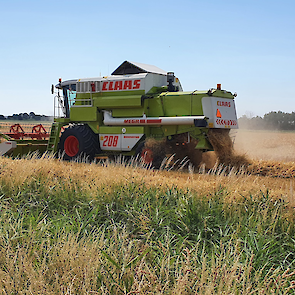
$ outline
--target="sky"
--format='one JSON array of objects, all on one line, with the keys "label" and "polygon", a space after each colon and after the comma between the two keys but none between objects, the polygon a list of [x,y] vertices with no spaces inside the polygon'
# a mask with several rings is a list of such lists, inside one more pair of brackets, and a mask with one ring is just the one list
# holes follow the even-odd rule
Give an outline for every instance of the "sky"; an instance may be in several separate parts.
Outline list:
[{"label": "sky", "polygon": [[295,0],[234,0],[208,0],[156,1],[114,0],[110,1],[90,0],[77,1],[59,0],[0,0],[0,74],[1,104],[0,115],[9,115],[33,111],[37,114],[53,115],[54,98],[50,90],[52,84],[57,84],[59,78],[65,80],[109,75],[125,60],[154,65],[166,71],[173,71],[180,80],[185,91],[214,89],[219,82],[223,88],[239,95],[235,99],[238,118],[244,115],[249,117],[260,116],[272,111],[295,112],[295,93],[294,89],[295,77]]}]

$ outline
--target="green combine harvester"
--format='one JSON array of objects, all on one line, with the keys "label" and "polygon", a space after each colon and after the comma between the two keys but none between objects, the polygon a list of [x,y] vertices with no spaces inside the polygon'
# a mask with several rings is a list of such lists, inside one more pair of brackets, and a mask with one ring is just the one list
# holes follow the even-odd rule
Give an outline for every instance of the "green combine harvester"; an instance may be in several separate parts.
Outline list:
[{"label": "green combine harvester", "polygon": [[[52,85],[52,94],[55,94],[55,117],[50,132],[49,137],[38,143],[44,145],[38,149],[42,152],[47,151],[55,153],[66,160],[75,160],[83,158],[92,161],[93,159],[120,155],[141,157],[145,162],[157,167],[167,154],[174,154],[177,159],[186,156],[197,166],[199,161],[198,155],[205,151],[215,150],[208,137],[210,131],[228,135],[229,130],[238,128],[234,99],[236,95],[221,89],[221,85],[217,83],[217,88],[204,91],[198,91],[184,92],[178,78],[171,72],[166,72],[154,66],[132,62],[124,61],[110,76],[93,78],[76,79],[64,81],[60,79],[57,85]],[[25,144],[25,140],[21,142],[16,140],[17,145],[12,154],[17,155],[19,144]],[[29,144],[34,150],[34,138]]]}]

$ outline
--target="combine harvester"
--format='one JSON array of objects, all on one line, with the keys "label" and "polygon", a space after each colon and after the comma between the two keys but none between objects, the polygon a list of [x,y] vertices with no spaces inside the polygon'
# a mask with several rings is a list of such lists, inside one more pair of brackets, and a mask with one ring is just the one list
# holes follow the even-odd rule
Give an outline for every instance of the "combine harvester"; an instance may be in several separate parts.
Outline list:
[{"label": "combine harvester", "polygon": [[[54,118],[49,137],[38,138],[35,134],[42,133],[40,129],[30,133],[30,143],[23,138],[15,138],[17,145],[14,151],[10,152],[13,156],[32,150],[39,149],[41,153],[45,151],[52,152],[60,155],[66,160],[76,160],[86,157],[90,162],[93,158],[121,155],[129,156],[138,155],[142,157],[144,161],[158,168],[166,154],[173,154],[180,159],[187,156],[195,166],[199,165],[201,152],[214,150],[208,136],[212,133],[220,133],[227,137],[230,130],[238,128],[234,99],[236,95],[221,89],[221,85],[217,83],[217,88],[204,91],[183,92],[179,79],[171,72],[166,72],[154,66],[125,61],[110,76],[104,77],[60,81],[56,86],[52,85],[52,94],[55,94],[54,113]],[[26,145],[26,151],[19,148],[21,144]],[[5,135],[11,137],[11,133]]]}]

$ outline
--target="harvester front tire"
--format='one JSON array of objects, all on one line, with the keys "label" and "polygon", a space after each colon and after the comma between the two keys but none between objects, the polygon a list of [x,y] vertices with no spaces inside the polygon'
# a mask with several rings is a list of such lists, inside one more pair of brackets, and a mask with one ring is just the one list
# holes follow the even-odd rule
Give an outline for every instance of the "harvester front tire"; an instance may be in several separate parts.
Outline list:
[{"label": "harvester front tire", "polygon": [[80,160],[93,161],[96,153],[99,153],[100,149],[99,146],[98,135],[93,132],[88,125],[74,125],[65,129],[61,136],[59,144],[59,155],[65,160],[75,160],[73,161]]}]

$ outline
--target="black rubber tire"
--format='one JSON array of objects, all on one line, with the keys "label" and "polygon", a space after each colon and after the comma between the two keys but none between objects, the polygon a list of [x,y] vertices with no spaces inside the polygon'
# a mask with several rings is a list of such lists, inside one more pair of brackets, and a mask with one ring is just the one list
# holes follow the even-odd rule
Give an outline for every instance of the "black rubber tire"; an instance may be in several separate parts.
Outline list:
[{"label": "black rubber tire", "polygon": [[[96,154],[97,154],[102,150],[100,150],[98,134],[95,134],[88,125],[84,125],[73,125],[69,127],[62,133],[59,144],[58,153],[63,159],[68,161],[75,160],[73,161],[80,160],[93,161]],[[69,150],[69,144],[76,143],[76,146]]]}]

